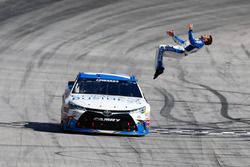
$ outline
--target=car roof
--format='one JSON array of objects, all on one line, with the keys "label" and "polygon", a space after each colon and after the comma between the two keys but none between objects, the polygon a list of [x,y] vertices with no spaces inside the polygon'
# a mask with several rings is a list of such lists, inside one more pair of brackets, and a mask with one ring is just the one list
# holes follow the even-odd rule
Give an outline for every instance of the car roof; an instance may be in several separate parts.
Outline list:
[{"label": "car roof", "polygon": [[77,77],[77,79],[87,78],[92,79],[100,79],[113,80],[124,81],[137,82],[137,80],[135,76],[133,75],[130,76],[128,75],[115,74],[109,73],[92,73],[80,72]]}]

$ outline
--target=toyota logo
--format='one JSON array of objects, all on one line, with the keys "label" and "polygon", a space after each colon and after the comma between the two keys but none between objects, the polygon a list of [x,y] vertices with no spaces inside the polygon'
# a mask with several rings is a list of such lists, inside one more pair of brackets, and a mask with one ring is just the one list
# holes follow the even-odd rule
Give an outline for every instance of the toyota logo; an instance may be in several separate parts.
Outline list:
[{"label": "toyota logo", "polygon": [[103,115],[108,117],[112,115],[112,112],[108,110],[104,110],[106,111],[103,111]]}]

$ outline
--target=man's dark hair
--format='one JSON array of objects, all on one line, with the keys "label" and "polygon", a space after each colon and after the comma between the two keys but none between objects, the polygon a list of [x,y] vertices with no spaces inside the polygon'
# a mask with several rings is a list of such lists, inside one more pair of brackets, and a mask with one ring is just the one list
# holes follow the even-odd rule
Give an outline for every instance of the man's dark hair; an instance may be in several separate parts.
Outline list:
[{"label": "man's dark hair", "polygon": [[211,45],[213,40],[211,35],[209,35],[209,37],[207,41],[206,40],[205,45]]}]

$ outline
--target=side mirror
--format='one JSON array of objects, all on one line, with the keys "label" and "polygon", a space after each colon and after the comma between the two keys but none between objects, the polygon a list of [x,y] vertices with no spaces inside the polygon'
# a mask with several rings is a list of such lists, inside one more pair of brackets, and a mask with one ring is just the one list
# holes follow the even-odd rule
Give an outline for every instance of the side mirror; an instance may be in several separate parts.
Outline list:
[{"label": "side mirror", "polygon": [[68,88],[70,91],[73,87],[75,81],[68,81]]}]

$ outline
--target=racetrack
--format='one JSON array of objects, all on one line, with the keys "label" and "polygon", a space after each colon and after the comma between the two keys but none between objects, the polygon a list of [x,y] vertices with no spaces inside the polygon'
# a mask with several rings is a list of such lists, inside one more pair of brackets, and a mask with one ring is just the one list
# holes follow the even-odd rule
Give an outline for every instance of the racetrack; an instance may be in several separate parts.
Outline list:
[{"label": "racetrack", "polygon": [[[250,163],[250,41],[250,0],[244,0],[138,0],[56,0],[0,0],[0,113],[0,167],[38,167],[115,166],[214,167],[247,167]],[[68,80],[73,80],[79,71],[123,73],[136,75],[147,99],[151,105],[151,133],[145,137],[136,137],[80,134],[64,134],[59,129],[60,116],[61,96]],[[180,37],[187,38],[187,23],[193,23],[196,37],[206,32],[214,36],[214,44],[182,60],[170,59],[165,58],[166,69],[164,74],[153,81],[155,48],[160,44],[173,43],[171,39],[165,35],[165,31],[173,28]]]}]

